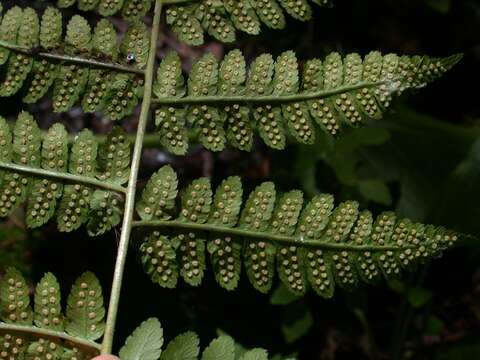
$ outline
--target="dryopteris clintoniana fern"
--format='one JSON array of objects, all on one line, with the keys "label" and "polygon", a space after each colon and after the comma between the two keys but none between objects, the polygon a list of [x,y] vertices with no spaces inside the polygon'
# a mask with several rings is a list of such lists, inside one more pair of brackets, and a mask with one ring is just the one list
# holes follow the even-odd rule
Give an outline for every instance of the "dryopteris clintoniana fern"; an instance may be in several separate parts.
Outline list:
[{"label": "dryopteris clintoniana fern", "polygon": [[13,135],[8,123],[0,116],[0,176],[0,217],[8,216],[20,205],[26,201],[26,223],[30,228],[41,226],[55,216],[60,231],[72,231],[79,228],[84,223],[88,222],[87,229],[92,236],[103,233],[119,223],[121,215],[125,189],[121,186],[128,180],[131,148],[125,132],[121,127],[115,127],[100,146],[90,130],[84,130],[76,136],[69,155],[67,132],[62,124],[54,124],[42,139],[42,134],[32,116],[26,112],[22,112],[15,123]]},{"label": "dryopteris clintoniana fern", "polygon": [[[167,6],[166,15],[166,22],[180,39],[190,45],[201,45],[204,41],[204,31],[221,42],[233,42],[236,38],[236,29],[251,35],[256,35],[260,33],[262,23],[271,29],[281,29],[285,27],[285,18],[284,11],[297,20],[306,21],[312,18],[311,2],[324,7],[332,7],[332,0],[247,0],[164,0],[163,4]],[[151,8],[153,0],[77,0],[59,0],[56,5],[61,8],[72,7],[76,2],[79,10],[86,11],[97,9],[102,16],[109,16],[120,13],[124,20],[136,22],[145,16]]]},{"label": "dryopteris clintoniana fern", "polygon": [[[213,55],[207,54],[195,62],[185,87],[180,59],[176,53],[170,53],[160,64],[154,86],[156,108],[156,120],[162,143],[168,150],[176,154],[184,154],[188,148],[187,123],[191,123],[201,144],[214,151],[222,150],[227,142],[242,150],[251,150],[254,130],[258,132],[267,145],[280,150],[286,145],[286,128],[296,141],[309,144],[314,143],[316,122],[326,133],[337,135],[344,126],[362,126],[368,118],[378,119],[390,104],[392,96],[402,94],[406,89],[419,88],[434,80],[457,63],[461,56],[457,55],[442,59],[414,56],[382,55],[378,52],[370,52],[363,60],[358,54],[349,54],[343,58],[337,53],[331,53],[322,61],[315,59],[307,61],[300,72],[296,55],[291,50],[280,54],[275,60],[267,53],[254,60],[247,72],[245,60],[239,50],[232,50],[219,65]],[[6,74],[0,81],[0,96],[11,96],[24,88],[24,102],[37,102],[53,84],[53,109],[58,112],[70,110],[79,100],[85,112],[103,111],[106,117],[117,120],[131,114],[139,99],[143,81],[141,76],[147,60],[149,42],[146,27],[141,21],[131,25],[117,50],[116,43],[116,31],[111,23],[104,19],[98,21],[92,36],[89,24],[81,16],[74,16],[68,24],[64,42],[61,41],[62,21],[60,11],[47,7],[40,23],[33,9],[13,7],[5,15],[1,25],[0,58],[6,61]],[[134,59],[135,66],[129,65],[129,59]],[[14,29],[12,24],[23,24]]]},{"label": "dryopteris clintoniana fern", "polygon": [[45,274],[36,286],[33,304],[30,305],[30,289],[22,275],[16,270],[9,267],[0,283],[0,358],[7,360],[36,359],[55,360],[87,360],[99,353],[100,345],[94,342],[103,336],[105,311],[100,283],[93,273],[87,272],[80,276],[74,284],[68,297],[66,311],[62,312],[60,287],[54,275],[50,273]]},{"label": "dryopteris clintoniana fern", "polygon": [[140,200],[137,204],[137,211],[142,220],[132,223],[136,227],[158,228],[146,231],[140,247],[141,257],[145,269],[153,281],[164,287],[175,288],[179,275],[190,285],[199,285],[203,279],[206,266],[206,255],[208,251],[216,279],[221,286],[230,290],[237,286],[243,261],[249,281],[261,292],[269,292],[276,272],[291,291],[301,296],[310,285],[320,296],[332,297],[335,283],[346,289],[353,289],[360,281],[373,282],[382,276],[391,277],[399,275],[402,269],[408,269],[422,261],[436,257],[445,249],[454,245],[458,235],[443,228],[415,223],[407,219],[398,219],[393,212],[384,212],[374,219],[368,210],[359,210],[357,201],[346,201],[335,206],[333,195],[321,194],[306,202],[301,191],[295,189],[278,196],[273,182],[266,182],[258,186],[248,197],[243,207],[242,186],[239,177],[229,177],[220,184],[214,196],[209,180],[205,178],[194,180],[181,197],[181,203],[177,208],[175,201],[177,194],[177,175],[170,166],[163,166],[148,182]]},{"label": "dryopteris clintoniana fern", "polygon": [[[393,213],[382,213],[374,220],[368,211],[359,212],[357,202],[349,201],[334,206],[332,195],[322,194],[304,205],[301,191],[294,190],[277,197],[274,185],[267,181],[250,194],[243,207],[242,185],[237,177],[227,178],[213,194],[208,178],[194,180],[177,206],[176,174],[167,166],[153,176],[136,208],[142,220],[133,222],[136,189],[142,149],[150,109],[153,102],[162,145],[175,154],[184,154],[188,148],[187,128],[191,126],[201,144],[214,151],[222,150],[227,142],[242,150],[250,150],[254,131],[258,132],[268,146],[282,150],[290,133],[298,142],[314,143],[315,122],[326,132],[336,136],[342,127],[362,125],[367,118],[379,118],[393,96],[411,88],[419,88],[441,75],[459,60],[459,55],[443,59],[389,55],[372,52],[366,56],[330,54],[323,60],[313,59],[300,68],[293,51],[284,52],[274,60],[270,54],[260,55],[247,69],[245,60],[237,49],[227,54],[220,65],[211,53],[199,59],[185,83],[179,57],[172,52],[160,64],[155,82],[156,51],[162,5],[169,5],[166,21],[183,40],[196,45],[203,42],[203,30],[222,41],[234,41],[236,28],[252,34],[259,33],[260,21],[273,28],[284,27],[283,6],[292,16],[306,20],[311,12],[307,1],[243,0],[205,0],[179,4],[182,0],[156,0],[151,34],[141,20],[131,23],[118,48],[116,28],[106,19],[99,20],[93,30],[85,18],[74,15],[64,29],[61,12],[51,6],[39,17],[32,8],[11,7],[4,15],[0,27],[0,96],[11,96],[23,90],[24,102],[35,103],[53,87],[53,109],[58,112],[68,111],[79,101],[85,112],[101,111],[110,119],[117,120],[132,112],[139,99],[143,96],[132,160],[125,132],[116,128],[100,146],[91,132],[84,130],[73,143],[70,153],[65,129],[57,123],[43,136],[30,115],[22,112],[13,129],[0,118],[0,216],[7,216],[25,201],[27,225],[36,228],[55,216],[61,231],[71,231],[86,222],[90,235],[103,233],[120,222],[121,213],[124,217],[119,244],[102,352],[111,352],[125,260],[132,227],[148,227],[141,249],[146,269],[161,286],[174,287],[180,275],[193,286],[202,282],[209,253],[217,280],[224,288],[233,289],[237,285],[243,261],[249,281],[262,292],[270,290],[275,271],[292,292],[302,295],[310,285],[322,296],[332,296],[335,283],[349,289],[361,281],[372,282],[382,275],[390,277],[424,259],[429,259],[455,243],[458,236],[444,229],[397,219]],[[27,340],[16,333],[12,327],[25,326],[35,335],[55,331],[54,337],[77,343],[68,333],[91,340],[101,337],[103,312],[97,299],[87,299],[91,312],[85,312],[83,297],[96,296],[98,290],[90,288],[89,279],[79,280],[68,303],[65,319],[56,315],[60,308],[57,298],[40,312],[44,317],[33,316],[28,304],[25,282],[11,270],[7,288],[7,317],[24,325],[0,325],[15,334],[5,335],[4,340],[12,351],[24,346]],[[121,12],[126,18],[138,20],[148,11],[153,1],[124,0],[78,0],[79,9],[87,11],[98,7],[104,16]],[[63,356],[58,343],[48,338],[27,346],[35,358],[73,358],[74,352]],[[230,347],[219,341],[205,351],[201,360],[234,358]],[[72,6],[76,0],[58,0],[58,7]],[[39,330],[42,323],[56,328]],[[40,285],[40,294],[51,289]],[[127,349],[121,360],[130,360]],[[16,360],[18,353],[4,355]],[[313,0],[324,6],[329,1]],[[37,328],[29,326],[34,319]]]}]

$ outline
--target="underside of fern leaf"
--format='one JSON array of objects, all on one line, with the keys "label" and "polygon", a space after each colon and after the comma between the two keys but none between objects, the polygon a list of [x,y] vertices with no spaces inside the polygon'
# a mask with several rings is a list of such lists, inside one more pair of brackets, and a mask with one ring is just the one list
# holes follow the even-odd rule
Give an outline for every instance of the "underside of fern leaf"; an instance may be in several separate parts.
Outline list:
[{"label": "underside of fern leaf", "polygon": [[87,360],[99,353],[100,344],[93,342],[103,336],[103,320],[105,312],[100,284],[97,278],[91,273],[87,272],[77,279],[69,295],[66,313],[62,312],[60,288],[55,276],[50,273],[45,274],[36,287],[34,296],[33,309],[30,303],[29,287],[21,274],[13,268],[7,268],[4,278],[0,283],[0,355],[1,359],[20,360],[25,358],[55,360]]},{"label": "underside of fern leaf", "polygon": [[[441,59],[418,56],[383,55],[373,51],[363,58],[356,54],[350,54],[342,58],[338,53],[332,53],[323,60],[315,59],[309,61],[300,69],[295,54],[288,50],[274,59],[268,53],[255,58],[247,71],[245,58],[238,50],[232,50],[219,65],[212,54],[205,55],[194,65],[187,81],[183,79],[181,63],[178,54],[170,53],[160,64],[155,85],[156,120],[162,143],[168,150],[176,154],[184,154],[188,148],[187,124],[191,124],[201,144],[214,151],[222,150],[227,143],[242,150],[250,150],[254,131],[258,132],[265,143],[274,149],[283,149],[288,133],[297,141],[309,144],[314,142],[317,124],[324,132],[337,136],[344,127],[363,125],[368,118],[378,119],[389,105],[393,96],[402,94],[405,90],[420,88],[439,77],[460,60],[461,54]],[[11,96],[22,91],[24,102],[35,103],[53,87],[53,109],[57,112],[67,111],[79,102],[84,112],[102,111],[108,119],[118,120],[132,113],[140,98],[149,44],[147,28],[141,21],[131,24],[117,49],[116,42],[117,34],[113,25],[106,19],[100,20],[93,30],[85,19],[77,15],[73,16],[67,24],[66,33],[62,34],[62,14],[56,9],[49,6],[39,18],[33,9],[14,7],[6,12],[0,26],[0,64],[5,70],[0,80],[0,96]],[[194,21],[195,17],[190,16],[183,24]],[[202,8],[203,2],[194,5]]]},{"label": "underside of fern leaf", "polygon": [[117,33],[113,25],[105,19],[100,20],[93,30],[83,17],[76,15],[71,18],[66,27],[66,33],[63,35],[62,14],[56,8],[48,7],[40,18],[32,8],[23,9],[16,6],[6,12],[0,26],[0,65],[5,66],[5,73],[0,79],[0,96],[11,96],[22,90],[24,103],[35,103],[53,87],[53,111],[64,112],[72,108],[79,101],[83,110],[88,113],[102,111],[106,117],[116,120],[130,114],[137,105],[143,83],[143,70],[148,56],[149,42],[146,25],[140,22],[130,25],[117,50]]},{"label": "underside of fern leaf", "polygon": [[68,148],[68,135],[63,125],[55,123],[43,137],[32,115],[24,112],[19,115],[12,132],[8,123],[0,116],[0,176],[0,217],[9,216],[21,203],[26,203],[26,224],[32,228],[38,227],[55,217],[60,231],[73,231],[85,223],[91,236],[103,233],[119,223],[123,208],[124,189],[121,185],[127,181],[129,170],[131,149],[125,133],[121,128],[114,128],[104,143],[99,145],[95,136],[88,130],[84,130],[76,136],[70,152]]},{"label": "underside of fern leaf", "polygon": [[[333,5],[331,0],[299,0],[293,1],[281,0],[173,0],[173,1],[166,0],[162,2],[167,6],[166,15],[166,22],[180,39],[190,45],[203,45],[205,32],[216,39],[223,42],[233,42],[236,38],[236,29],[251,35],[256,35],[260,33],[262,24],[272,29],[282,29],[286,26],[285,12],[297,20],[306,21],[312,18],[311,2],[323,7],[329,7]],[[97,0],[93,1],[77,0],[61,0],[56,3],[61,8],[73,7],[76,3],[79,10],[86,11],[97,9],[102,16],[121,15],[123,19],[133,22],[139,20],[145,16],[152,7],[153,0]]]},{"label": "underside of fern leaf", "polygon": [[221,286],[229,290],[237,286],[243,262],[249,282],[261,292],[269,292],[276,272],[284,284],[295,294],[304,294],[308,287],[312,287],[320,296],[329,297],[333,295],[335,284],[346,289],[352,289],[362,282],[373,282],[383,277],[390,278],[425,261],[439,256],[443,250],[454,245],[458,237],[454,232],[442,228],[413,222],[407,219],[398,219],[394,213],[385,212],[374,218],[368,210],[359,210],[357,201],[348,201],[335,205],[333,195],[320,194],[306,203],[300,190],[294,190],[278,196],[273,183],[267,182],[260,185],[250,194],[242,207],[242,187],[239,177],[229,177],[217,189],[214,196],[208,179],[202,178],[194,181],[183,193],[180,206],[176,207],[174,199],[177,195],[177,176],[169,166],[165,166],[152,176],[137,204],[137,211],[142,220],[134,222],[134,226],[143,229],[143,240],[140,247],[141,258],[145,270],[154,282],[169,288],[175,287],[180,276],[188,283],[195,286],[201,283],[206,267],[206,255],[210,257],[216,279]]},{"label": "underside of fern leaf", "polygon": [[296,56],[292,51],[284,52],[274,60],[270,54],[264,54],[254,59],[247,72],[245,60],[238,50],[232,50],[219,65],[213,55],[208,54],[199,59],[192,69],[186,87],[182,74],[179,56],[171,52],[160,65],[154,91],[157,98],[156,122],[163,146],[175,154],[184,154],[188,146],[186,123],[190,123],[200,142],[210,150],[221,151],[227,142],[240,150],[251,150],[253,134],[255,130],[267,145],[276,149],[284,149],[287,133],[300,143],[313,144],[317,125],[324,131],[336,137],[344,127],[363,126],[368,118],[379,119],[384,110],[389,107],[393,96],[402,94],[405,90],[421,88],[443,74],[459,61],[461,54],[442,59],[416,56],[412,57],[390,54],[383,56],[378,52],[370,52],[363,60],[358,54],[349,54],[343,58],[337,53],[331,53],[322,61],[315,59],[307,62],[300,73]]}]

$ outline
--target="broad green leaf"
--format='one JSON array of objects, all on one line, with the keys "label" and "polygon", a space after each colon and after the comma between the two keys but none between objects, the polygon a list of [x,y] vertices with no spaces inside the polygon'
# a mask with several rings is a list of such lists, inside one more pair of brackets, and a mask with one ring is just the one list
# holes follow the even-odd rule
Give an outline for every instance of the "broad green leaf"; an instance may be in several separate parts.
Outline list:
[{"label": "broad green leaf", "polygon": [[150,318],[142,323],[127,339],[124,345],[120,350],[119,354],[122,360],[155,360],[159,359],[162,351],[161,349],[163,344],[163,330],[159,321],[155,318]]}]

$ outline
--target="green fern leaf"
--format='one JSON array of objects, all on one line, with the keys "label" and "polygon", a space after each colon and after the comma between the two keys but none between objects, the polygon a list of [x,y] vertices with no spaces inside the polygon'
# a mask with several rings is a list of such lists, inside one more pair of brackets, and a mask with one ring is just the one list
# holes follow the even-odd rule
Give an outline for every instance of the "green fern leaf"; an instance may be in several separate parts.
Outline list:
[{"label": "green fern leaf", "polygon": [[105,57],[116,61],[118,54],[118,50],[116,44],[117,37],[117,33],[112,23],[105,19],[101,19],[97,24],[94,30],[92,41],[92,47],[93,53],[100,57]]},{"label": "green fern leaf", "polygon": [[235,29],[232,22],[228,17],[223,2],[219,0],[203,0],[197,8],[195,14],[201,21],[202,27],[207,31],[209,35],[222,42],[227,43],[235,41]]},{"label": "green fern leaf", "polygon": [[99,9],[99,13],[103,16],[109,16],[113,15],[122,9],[124,2],[124,0],[100,0]]},{"label": "green fern leaf", "polygon": [[254,6],[249,1],[245,0],[226,0],[224,3],[225,8],[229,14],[234,25],[237,29],[251,35],[257,35],[260,33],[260,29],[261,25],[260,20],[255,12]]},{"label": "green fern leaf", "polygon": [[168,344],[166,349],[161,355],[160,360],[197,360],[200,351],[199,346],[199,338],[195,333],[191,332],[187,332],[177,336]]},{"label": "green fern leaf", "polygon": [[204,351],[201,358],[203,360],[234,360],[235,356],[235,351],[234,342],[232,338],[228,336],[223,335],[213,340],[209,345]]},{"label": "green fern leaf", "polygon": [[39,340],[30,344],[26,352],[27,358],[43,360],[60,360],[64,352],[64,349],[61,344],[57,341],[48,339],[40,338]]},{"label": "green fern leaf", "polygon": [[[186,282],[195,286],[200,284],[204,275],[205,265],[205,245],[206,235],[202,232],[196,232],[192,231],[188,232],[178,231],[174,240],[180,244],[178,251],[178,257],[180,269],[180,273]],[[187,221],[197,223],[205,223],[209,216],[212,199],[212,192],[209,180],[205,178],[201,178],[194,181],[187,189],[185,193],[182,197],[182,205],[178,221]]]},{"label": "green fern leaf", "polygon": [[[1,161],[6,162],[10,162],[12,159],[12,134],[8,124],[4,118],[0,116],[0,157]],[[0,170],[0,189],[2,189],[2,184],[4,180],[4,171]],[[3,200],[0,197],[0,205]]]},{"label": "green fern leaf", "polygon": [[[0,84],[0,96],[7,97],[17,93],[22,87],[23,83],[32,69],[33,61],[32,57],[18,52],[17,54],[10,56],[8,60],[6,73],[3,80]],[[32,47],[38,46],[39,30],[39,20],[35,11],[30,8],[26,8],[23,12],[22,21],[18,31],[17,44],[21,46]]]},{"label": "green fern leaf", "polygon": [[37,285],[35,291],[35,300],[34,298],[35,307],[34,322],[37,327],[49,329],[57,331],[63,331],[64,327],[63,320],[63,316],[61,312],[61,307],[60,303],[61,299],[60,288],[57,280],[54,275],[47,272]]},{"label": "green fern leaf", "polygon": [[0,345],[2,349],[2,356],[7,359],[23,359],[27,350],[27,340],[21,336],[13,333],[7,333],[0,337]]},{"label": "green fern leaf", "polygon": [[[19,6],[14,6],[7,11],[3,17],[0,27],[0,40],[10,43],[15,44],[17,43],[17,38],[18,30],[22,22],[23,11]],[[8,61],[11,51],[5,48],[0,47],[0,65],[4,64]]]},{"label": "green fern leaf", "polygon": [[163,345],[163,330],[158,320],[154,318],[150,318],[142,323],[127,339],[124,345],[119,352],[120,357],[125,360],[156,360],[160,358],[162,345]]},{"label": "green fern leaf", "polygon": [[283,12],[280,7],[276,0],[260,0],[253,3],[257,14],[263,23],[268,27],[275,29],[283,29],[285,26],[285,18]]},{"label": "green fern leaf", "polygon": [[[271,289],[274,270],[275,250],[271,243],[263,241],[251,241],[246,243],[244,258],[248,278],[255,288],[262,292],[267,292]],[[262,232],[267,230],[273,212],[275,201],[275,191],[274,184],[270,182],[266,182],[257,187],[250,195],[242,212],[239,224],[239,228],[252,229]]]},{"label": "green fern leaf", "polygon": [[95,190],[90,201],[90,208],[89,221],[87,227],[88,232],[90,236],[97,236],[103,234],[119,224],[123,214],[123,208],[124,200],[122,196],[114,192],[99,190]]},{"label": "green fern leaf", "polygon": [[21,273],[17,270],[13,268],[6,268],[5,277],[0,286],[0,316],[2,320],[7,323],[21,325],[32,325],[33,313],[30,306],[29,289]]},{"label": "green fern leaf", "polygon": [[92,39],[91,28],[86,19],[78,15],[74,15],[71,19],[67,25],[66,35],[65,40],[65,51],[70,54],[89,53],[92,48]]},{"label": "green fern leaf", "polygon": [[31,79],[29,86],[23,99],[24,103],[35,103],[41,99],[46,94],[49,89],[53,84],[55,80],[59,76],[60,67],[53,63],[51,63],[46,60],[36,60],[33,65],[32,72],[33,76]]},{"label": "green fern leaf", "polygon": [[138,103],[138,99],[133,88],[134,75],[126,74],[116,74],[111,81],[110,87],[105,99],[106,108],[104,110],[106,116],[113,121],[121,119],[127,115],[132,113],[133,110]]},{"label": "green fern leaf", "polygon": [[279,0],[281,5],[286,11],[290,15],[294,18],[302,21],[306,21],[311,19],[312,15],[312,10],[310,6],[306,0],[294,1],[296,2],[285,0]]},{"label": "green fern leaf", "polygon": [[58,0],[57,2],[57,6],[61,8],[66,8],[71,6],[77,1],[75,0]]},{"label": "green fern leaf", "polygon": [[[350,54],[342,59],[338,53],[329,54],[323,62],[317,59],[307,62],[302,72],[302,81],[300,87],[298,63],[292,51],[282,53],[275,62],[269,54],[260,55],[251,65],[245,87],[245,61],[237,51],[232,51],[223,59],[219,73],[214,55],[205,55],[194,65],[189,78],[187,96],[168,96],[164,93],[153,101],[159,104],[157,111],[157,124],[161,125],[161,135],[168,134],[167,144],[173,139],[186,139],[186,135],[179,136],[179,128],[188,120],[193,126],[201,143],[210,150],[223,151],[226,141],[241,150],[250,150],[255,127],[265,144],[275,149],[284,149],[286,140],[286,127],[295,140],[302,143],[311,144],[315,141],[315,121],[323,131],[335,136],[345,127],[364,126],[367,118],[379,118],[386,107],[390,106],[393,96],[402,94],[405,90],[424,86],[451,68],[461,56],[455,56],[443,59],[411,58],[407,61],[391,54],[385,56],[373,51],[362,60],[358,54]],[[173,107],[188,103],[188,108],[185,114]],[[249,113],[253,114],[255,124],[251,123]],[[183,148],[176,153],[186,152]]]},{"label": "green fern leaf", "polygon": [[[64,333],[63,320],[60,303],[61,299],[59,285],[55,277],[48,272],[37,285],[34,298],[35,304],[35,314],[30,307],[29,288],[21,274],[16,269],[8,268],[4,278],[0,285],[0,336],[1,358],[17,360],[27,359],[60,360],[87,360],[99,354],[100,346],[82,335],[76,335],[77,332],[81,332],[81,319],[77,322],[78,328],[72,325],[70,334]],[[82,286],[84,280],[90,284],[88,277],[92,278],[92,275],[83,274],[76,304],[83,303],[89,312],[89,321],[91,322],[93,311],[98,312],[93,302],[100,304],[104,301],[91,294],[89,289]],[[89,336],[95,337],[93,332],[89,330]],[[79,311],[74,314],[81,318]],[[72,310],[68,310],[72,316]]]},{"label": "green fern leaf", "polygon": [[65,331],[71,335],[90,340],[95,340],[99,338],[103,335],[104,329],[103,319],[105,315],[105,310],[103,306],[102,290],[99,281],[92,272],[86,272],[75,281],[67,300]]},{"label": "green fern leaf", "polygon": [[[223,150],[226,140],[225,131],[223,127],[222,119],[215,107],[203,105],[199,106],[194,105],[188,108],[188,118],[198,133],[199,141],[208,149],[215,151],[219,151]],[[211,54],[207,54],[198,60],[193,66],[188,82],[188,90],[190,95],[197,96],[204,96],[213,95],[217,92],[218,72],[218,65],[215,57]]]},{"label": "green fern leaf", "polygon": [[[210,183],[204,178],[194,181],[183,197],[179,217],[174,218],[170,209],[167,216],[134,222],[133,226],[160,227],[163,231],[149,230],[140,248],[143,265],[153,281],[165,287],[176,287],[179,269],[186,282],[196,286],[202,279],[205,268],[204,239],[208,239],[207,250],[210,254],[215,278],[220,285],[230,291],[237,286],[243,257],[248,278],[251,284],[261,292],[269,291],[273,282],[275,266],[281,280],[292,293],[298,296],[303,295],[310,285],[321,297],[333,297],[335,283],[347,290],[353,289],[361,280],[368,283],[378,279],[381,274],[386,278],[397,276],[401,270],[406,269],[438,256],[446,249],[454,245],[458,239],[457,235],[443,228],[412,223],[407,220],[397,221],[393,213],[382,213],[374,222],[369,211],[358,211],[358,202],[346,201],[334,207],[333,195],[321,194],[315,197],[302,208],[303,194],[297,190],[287,192],[277,200],[273,183],[263,183],[252,192],[241,211],[242,187],[238,177],[232,177],[223,181],[216,191],[212,206]],[[164,200],[167,195],[170,205],[174,203],[172,194],[165,193],[160,196],[154,194],[149,185],[137,209],[144,219],[144,209]],[[171,173],[171,168],[163,168],[159,171]],[[152,184],[156,182],[159,175],[155,175]]]},{"label": "green fern leaf", "polygon": [[152,0],[126,0],[124,5],[122,9],[122,14],[123,18],[129,21],[135,21],[140,19],[145,16],[150,9],[152,5]]},{"label": "green fern leaf", "polygon": [[141,259],[146,273],[150,276],[151,280],[163,287],[169,288],[173,288],[176,286],[178,279],[178,266],[176,260],[176,249],[179,244],[174,242],[167,236],[161,236],[159,231],[154,231],[144,236],[144,238],[140,248]]},{"label": "green fern leaf", "polygon": [[[33,185],[33,191],[28,203],[26,219],[27,225],[31,228],[39,227],[47,222],[54,214],[58,198],[60,198],[63,192],[63,184],[58,181],[54,181],[47,179],[36,179]],[[68,157],[68,135],[63,125],[59,124],[55,124],[48,132],[43,142],[42,149],[42,168],[48,170],[63,172],[67,171]]]},{"label": "green fern leaf", "polygon": [[133,55],[136,66],[140,69],[142,69],[146,66],[150,44],[149,43],[149,37],[146,25],[141,22],[136,22],[130,25],[120,45],[120,52],[125,58],[129,55]]},{"label": "green fern leaf", "polygon": [[161,145],[168,151],[176,155],[185,155],[189,146],[189,142],[187,130],[185,122],[185,110],[173,107],[162,106],[155,111],[155,122],[160,138]]},{"label": "green fern leaf", "polygon": [[203,30],[200,21],[195,17],[194,12],[196,7],[191,5],[192,6],[171,6],[166,11],[166,20],[167,24],[171,25],[173,32],[177,35],[180,40],[185,42],[190,45],[199,45],[203,44],[204,40]]},{"label": "green fern leaf", "polygon": [[[365,210],[359,213],[357,222],[350,235],[351,240],[356,244],[361,245],[367,245],[371,244],[371,236],[373,224],[373,219],[372,215],[369,211]],[[373,260],[370,252],[366,251],[367,252],[358,253],[353,255],[353,260],[359,275],[364,282],[369,283],[373,282],[379,274],[379,270]]]},{"label": "green fern leaf", "polygon": [[91,69],[89,75],[87,86],[85,93],[82,98],[82,108],[85,113],[93,113],[104,109],[107,107],[110,85],[112,82],[112,75],[111,71],[107,70]]},{"label": "green fern leaf", "polygon": [[98,160],[99,168],[99,180],[120,184],[127,182],[129,177],[131,152],[130,143],[123,128],[119,127],[115,127],[109,134],[106,141],[99,148]]},{"label": "green fern leaf", "polygon": [[[79,99],[88,82],[89,76],[89,71],[87,67],[73,65],[62,65],[58,76],[54,84],[53,107],[55,112],[64,112],[69,110]],[[70,55],[81,54],[89,54],[92,48],[92,42],[91,29],[88,23],[83,17],[76,15],[68,22],[65,40],[65,52]]]},{"label": "green fern leaf", "polygon": [[[242,245],[237,241],[233,241],[232,237],[219,233],[212,232],[210,236],[207,248],[211,256],[211,260],[214,270],[217,282],[227,290],[231,290],[237,287],[240,276],[241,268],[241,255]],[[213,205],[208,222],[217,225],[228,227],[234,227],[238,220],[242,199],[242,185],[239,177],[229,177],[222,182],[216,191]]]},{"label": "green fern leaf", "polygon": [[160,98],[165,97],[181,97],[185,94],[184,79],[182,73],[181,61],[177,52],[169,52],[167,56],[162,61],[157,71],[157,76],[153,85],[153,91],[156,96]]},{"label": "green fern leaf", "polygon": [[[184,155],[188,148],[188,136],[185,124],[184,110],[182,109],[170,106],[160,106],[155,113],[155,121],[160,137],[161,144],[169,151],[177,155]],[[182,97],[185,93],[184,80],[182,73],[180,58],[176,52],[170,52],[161,63],[158,69],[155,83],[153,85],[153,91],[157,97],[161,98],[168,97]]]},{"label": "green fern leaf", "polygon": [[240,359],[241,360],[268,360],[268,352],[263,349],[253,349],[251,350],[246,352]]},{"label": "green fern leaf", "polygon": [[57,9],[53,7],[48,7],[45,11],[42,16],[40,31],[40,44],[44,49],[49,50],[58,48],[61,44],[62,32],[62,17],[61,12]]},{"label": "green fern leaf", "polygon": [[[333,136],[337,136],[341,129],[342,125],[337,117],[333,107],[329,100],[330,99],[320,99],[308,101],[306,104],[310,110],[310,114],[323,131]],[[305,65],[302,77],[302,87],[304,91],[318,91],[323,89],[324,76],[323,71],[322,62],[317,59],[308,61]]]},{"label": "green fern leaf", "polygon": [[[87,221],[90,199],[94,191],[88,186],[77,184],[67,184],[64,189],[64,193],[60,202],[59,209],[57,215],[57,223],[60,231],[69,232],[78,229],[81,225]],[[69,165],[70,173],[87,176],[92,176],[96,173],[97,143],[94,135],[88,130],[83,130],[77,137],[72,147],[72,153]]]},{"label": "green fern leaf", "polygon": [[142,201],[137,202],[136,209],[141,218],[144,220],[158,219],[159,220],[167,220],[171,218],[170,214],[175,205],[175,200],[178,192],[177,189],[178,182],[176,172],[169,166],[164,166],[150,178],[142,194]]},{"label": "green fern leaf", "polygon": [[87,84],[89,77],[89,72],[88,68],[83,67],[76,65],[62,65],[54,83],[53,98],[53,110],[56,112],[65,112],[71,109],[80,98],[83,91]]},{"label": "green fern leaf", "polygon": [[[41,140],[40,131],[32,116],[26,112],[22,112],[19,116],[15,125],[13,140],[13,157],[12,159],[15,164],[35,167],[39,167],[41,158],[40,156]],[[20,173],[10,172],[5,175],[0,192],[0,217],[4,217],[10,214],[22,203],[26,200],[29,190],[34,180],[29,176]]]},{"label": "green fern leaf", "polygon": [[[227,129],[226,134],[228,142],[233,146],[241,150],[250,151],[252,146],[253,138],[253,132],[252,125],[250,121],[248,108],[239,104],[232,104],[224,107],[220,115],[225,118],[224,122]],[[241,95],[245,93],[244,85],[246,80],[246,66],[244,58],[239,50],[232,50],[226,55],[221,64],[219,74],[218,93],[225,96],[234,95]]]}]

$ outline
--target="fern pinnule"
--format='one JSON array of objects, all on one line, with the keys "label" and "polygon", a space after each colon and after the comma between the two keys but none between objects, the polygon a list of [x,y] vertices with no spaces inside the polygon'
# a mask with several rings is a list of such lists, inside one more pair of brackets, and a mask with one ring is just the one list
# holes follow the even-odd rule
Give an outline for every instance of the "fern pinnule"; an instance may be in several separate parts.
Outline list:
[{"label": "fern pinnule", "polygon": [[[141,201],[137,203],[137,212],[143,220],[132,223],[136,227],[147,228],[140,248],[141,258],[145,269],[154,282],[169,288],[176,287],[179,275],[190,285],[198,285],[202,280],[206,265],[205,254],[205,240],[216,279],[221,286],[229,290],[234,289],[239,281],[242,258],[250,283],[261,292],[268,292],[272,286],[276,269],[282,282],[296,295],[303,295],[310,286],[322,297],[332,297],[336,284],[348,290],[358,286],[359,280],[372,283],[382,275],[387,278],[399,275],[401,271],[436,257],[445,249],[454,245],[458,238],[456,234],[441,227],[427,226],[404,219],[398,220],[393,212],[384,212],[374,219],[368,210],[359,211],[357,201],[346,201],[335,206],[333,195],[320,194],[304,205],[302,191],[292,190],[277,198],[274,183],[266,182],[258,186],[249,196],[242,210],[242,187],[238,177],[228,178],[219,186],[213,198],[209,182],[206,178],[196,179],[182,196],[182,205],[178,211],[178,216],[173,218],[173,197],[176,193],[176,178],[172,169],[168,166],[159,170],[147,184]],[[167,183],[169,188],[161,191]],[[154,210],[158,216],[152,215]]]},{"label": "fern pinnule", "polygon": [[[0,40],[10,43],[17,44],[17,36],[18,30],[22,22],[23,11],[19,6],[14,6],[7,11],[4,15],[0,27]],[[11,52],[7,48],[0,47],[0,66],[6,63],[9,57]]]}]

